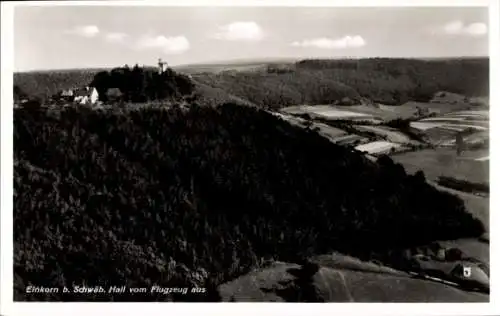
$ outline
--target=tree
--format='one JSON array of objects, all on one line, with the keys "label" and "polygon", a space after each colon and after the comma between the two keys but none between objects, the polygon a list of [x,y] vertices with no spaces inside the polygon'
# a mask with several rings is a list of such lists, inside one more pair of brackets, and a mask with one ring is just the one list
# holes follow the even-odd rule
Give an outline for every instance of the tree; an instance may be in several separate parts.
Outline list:
[{"label": "tree", "polygon": [[424,172],[421,170],[420,170],[416,172],[414,176],[417,181],[422,183],[426,182],[426,178]]},{"label": "tree", "polygon": [[460,156],[464,150],[465,148],[465,143],[462,135],[459,131],[456,135],[456,150],[457,156]]},{"label": "tree", "polygon": [[30,110],[37,110],[41,108],[42,102],[40,98],[35,98],[31,100],[30,100],[25,103],[24,103],[23,107]]},{"label": "tree", "polygon": [[94,76],[93,80],[90,85],[96,88],[97,91],[99,95],[100,100],[104,102],[108,102],[106,93],[109,88],[112,87],[112,79],[109,72],[105,71],[100,71]]},{"label": "tree", "polygon": [[118,88],[123,94],[124,101],[129,101],[139,103],[146,102],[149,100],[161,100],[169,98],[177,98],[181,96],[191,94],[194,90],[194,85],[190,77],[177,73],[170,68],[160,74],[149,69],[145,69],[136,64],[131,70],[127,65],[120,68],[115,68],[108,72],[104,71],[96,74],[91,85],[95,86],[101,96],[103,101],[107,101],[106,94],[107,90],[111,88]]},{"label": "tree", "polygon": [[145,102],[147,98],[146,95],[146,77],[144,76],[144,72],[142,68],[141,68],[136,64],[132,70],[130,74],[130,78],[128,81],[128,86],[130,97],[131,102]]},{"label": "tree", "polygon": [[19,101],[27,98],[27,94],[17,85],[14,85],[13,90],[13,96],[15,101]]}]

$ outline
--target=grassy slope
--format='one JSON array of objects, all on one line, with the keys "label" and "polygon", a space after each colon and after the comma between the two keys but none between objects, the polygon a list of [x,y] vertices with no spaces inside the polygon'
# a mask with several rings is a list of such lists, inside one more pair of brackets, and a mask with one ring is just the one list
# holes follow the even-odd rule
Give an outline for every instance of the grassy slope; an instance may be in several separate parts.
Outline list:
[{"label": "grassy slope", "polygon": [[[413,173],[422,169],[430,180],[435,180],[441,175],[470,181],[480,183],[489,183],[489,165],[488,161],[475,161],[474,159],[467,157],[467,153],[462,157],[457,157],[455,149],[445,148],[438,148],[434,149],[428,149],[396,155],[392,156],[394,160],[402,164],[408,172]],[[481,157],[480,153],[477,157]]]},{"label": "grassy slope", "polygon": [[[315,290],[317,297],[326,302],[488,302],[488,296],[484,294],[465,292],[450,286],[434,282],[412,278],[402,273],[394,272],[388,272],[383,268],[379,268],[380,272],[375,272],[369,263],[358,262],[356,269],[352,268],[353,264],[349,263],[350,268],[343,268],[343,261],[353,261],[348,256],[338,255],[334,264],[328,263],[322,264],[320,259],[321,268],[312,278],[312,286]],[[224,301],[234,300],[238,302],[265,302],[276,301],[280,302],[295,301],[297,289],[293,289],[289,284],[296,279],[290,272],[299,268],[298,264],[276,263],[272,266],[259,271],[254,271],[245,276],[223,285],[219,288]]]}]

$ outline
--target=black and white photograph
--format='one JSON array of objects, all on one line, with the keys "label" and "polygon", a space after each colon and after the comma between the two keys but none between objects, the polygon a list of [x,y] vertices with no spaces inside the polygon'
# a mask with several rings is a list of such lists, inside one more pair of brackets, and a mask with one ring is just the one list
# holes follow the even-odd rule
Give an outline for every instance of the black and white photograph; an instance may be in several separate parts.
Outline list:
[{"label": "black and white photograph", "polygon": [[[1,135],[11,139],[10,165],[11,196],[2,193],[2,218],[4,222],[4,198],[12,200],[10,229],[13,247],[1,255],[13,257],[7,269],[13,272],[9,287],[13,302],[57,302],[269,303],[489,303],[490,297],[490,95],[495,88],[491,85],[490,48],[491,19],[489,6],[376,6],[294,6],[149,5],[116,3],[84,5],[84,1],[65,4],[12,4],[12,57],[9,87],[2,83],[2,107],[9,106],[12,135]],[[4,102],[4,90],[13,94],[9,104]]]}]

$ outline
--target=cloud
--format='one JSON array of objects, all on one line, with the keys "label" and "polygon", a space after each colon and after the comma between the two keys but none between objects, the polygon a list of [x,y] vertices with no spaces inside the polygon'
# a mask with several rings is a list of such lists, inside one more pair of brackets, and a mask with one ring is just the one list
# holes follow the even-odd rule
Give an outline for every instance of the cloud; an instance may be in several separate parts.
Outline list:
[{"label": "cloud", "polygon": [[95,37],[100,32],[98,27],[94,25],[88,25],[84,26],[78,26],[70,30],[66,33],[73,34],[85,37]]},{"label": "cloud", "polygon": [[335,49],[358,48],[366,45],[365,41],[360,35],[350,36],[348,35],[338,39],[322,38],[318,38],[299,41],[295,41],[290,45],[297,47],[313,47],[323,49]]},{"label": "cloud", "polygon": [[467,25],[461,21],[457,20],[458,21],[453,21],[446,24],[438,30],[438,33],[443,33],[449,35],[475,36],[476,37],[486,35],[488,32],[488,28],[486,24],[479,22],[471,23]]},{"label": "cloud", "polygon": [[233,41],[258,41],[264,38],[264,33],[260,26],[256,23],[251,21],[248,22],[244,21],[234,22],[224,26],[220,27],[220,31],[213,35],[214,39]]},{"label": "cloud", "polygon": [[137,44],[137,48],[142,49],[161,49],[164,53],[176,54],[184,52],[190,49],[190,44],[188,40],[185,36],[166,37],[162,35],[156,36],[144,36],[138,40]]},{"label": "cloud", "polygon": [[454,21],[449,23],[448,23],[443,27],[443,31],[448,34],[460,34],[462,31],[464,26],[462,21]]},{"label": "cloud", "polygon": [[110,41],[111,42],[123,42],[128,36],[128,34],[119,32],[110,32],[106,34],[106,40]]},{"label": "cloud", "polygon": [[480,36],[484,35],[488,33],[488,28],[486,24],[478,22],[479,23],[474,23],[470,24],[465,28],[465,32],[470,35],[475,36]]}]

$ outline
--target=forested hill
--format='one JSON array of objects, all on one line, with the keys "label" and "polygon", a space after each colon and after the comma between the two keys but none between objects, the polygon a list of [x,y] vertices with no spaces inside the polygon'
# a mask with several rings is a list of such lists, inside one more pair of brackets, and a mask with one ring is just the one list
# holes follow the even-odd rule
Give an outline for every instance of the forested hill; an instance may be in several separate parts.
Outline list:
[{"label": "forested hill", "polygon": [[[373,59],[347,60],[305,60],[292,64],[258,68],[252,71],[225,71],[218,73],[205,73],[192,76],[198,81],[213,87],[223,89],[228,93],[254,103],[274,108],[299,104],[319,104],[338,103],[348,105],[363,98],[375,102],[391,105],[399,105],[411,100],[415,101],[428,102],[436,92],[445,91],[461,94],[469,97],[476,96],[487,96],[489,92],[489,58],[465,59],[422,60],[410,59],[388,59]],[[347,96],[348,102],[342,101]]]},{"label": "forested hill", "polygon": [[[262,110],[227,104],[217,108],[191,106],[189,110],[174,108],[167,110],[142,109],[121,114],[109,111],[67,108],[57,116],[43,110],[15,109],[14,114],[14,249],[15,296],[23,299],[25,285],[66,286],[73,284],[147,286],[155,284],[167,287],[195,285],[210,288],[259,266],[265,256],[296,263],[308,256],[335,250],[362,257],[438,240],[481,235],[485,227],[466,211],[461,199],[428,186],[423,174],[407,175],[403,167],[385,156],[376,163],[349,149],[335,145],[314,132],[295,127]],[[106,295],[101,300],[165,300],[166,296]],[[175,298],[216,300],[211,295],[191,297],[187,295]],[[98,299],[89,294],[79,297],[85,300]]]},{"label": "forested hill", "polygon": [[96,87],[101,101],[107,102],[106,93],[109,88],[118,88],[123,94],[124,102],[143,103],[154,100],[177,99],[182,96],[191,94],[194,88],[193,83],[188,76],[168,68],[160,75],[156,68],[125,65],[111,69],[100,69],[78,70],[33,72],[14,74],[14,97],[21,95],[33,98],[38,98],[45,101],[56,95],[63,90],[91,86]]},{"label": "forested hill", "polygon": [[[215,105],[228,101],[246,104],[255,104],[261,107],[276,108],[299,104],[319,104],[336,103],[347,104],[358,103],[362,99],[385,104],[396,105],[412,100],[426,102],[430,100],[437,91],[446,91],[471,96],[487,96],[489,84],[489,58],[436,59],[431,60],[373,58],[354,60],[303,60],[296,63],[288,62],[257,65],[253,64],[247,67],[235,65],[220,66],[209,72],[200,67],[198,74],[195,66],[189,71],[192,75],[195,91],[204,104]],[[91,83],[98,70],[76,70],[75,71],[19,73],[14,74],[14,84],[30,96],[45,97],[53,95],[60,90]]]}]

